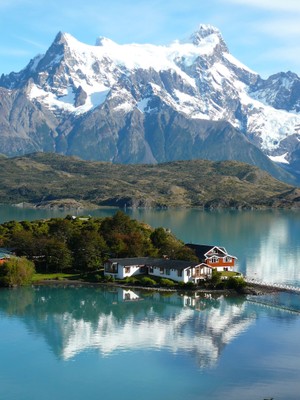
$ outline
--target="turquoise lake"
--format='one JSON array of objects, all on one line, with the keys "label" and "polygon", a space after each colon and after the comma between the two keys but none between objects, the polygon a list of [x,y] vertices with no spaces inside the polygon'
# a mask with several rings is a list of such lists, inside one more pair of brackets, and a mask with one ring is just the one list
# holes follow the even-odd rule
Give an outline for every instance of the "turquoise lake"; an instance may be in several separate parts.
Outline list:
[{"label": "turquoise lake", "polygon": [[[195,210],[138,210],[127,210],[127,214],[136,219],[145,222],[154,227],[162,226],[171,230],[181,240],[192,243],[224,246],[230,254],[238,257],[237,270],[250,278],[259,279],[268,282],[279,283],[300,286],[300,211],[287,210],[247,211],[225,210],[207,211]],[[9,220],[30,220],[43,218],[62,217],[68,214],[77,213],[70,211],[33,210],[0,205],[0,223]],[[114,214],[117,209],[100,209],[91,211],[80,211],[77,215],[89,215],[106,217]]]},{"label": "turquoise lake", "polygon": [[[40,287],[0,290],[0,400],[104,399],[109,400],[126,399],[219,400],[260,400],[273,398],[277,400],[300,400],[300,295],[287,293],[254,297],[225,297],[220,295],[210,296],[198,293],[192,296],[171,293],[164,294],[116,288],[108,290],[102,287]],[[129,210],[128,214],[153,226],[163,226],[171,229],[173,233],[184,241],[225,246],[230,253],[238,257],[237,269],[247,275],[271,282],[280,282],[300,286],[300,213],[295,211],[232,211],[164,210]],[[64,215],[71,212],[25,210],[0,205],[0,221],[45,218]],[[107,209],[84,213],[101,216],[110,215],[115,211]]]}]

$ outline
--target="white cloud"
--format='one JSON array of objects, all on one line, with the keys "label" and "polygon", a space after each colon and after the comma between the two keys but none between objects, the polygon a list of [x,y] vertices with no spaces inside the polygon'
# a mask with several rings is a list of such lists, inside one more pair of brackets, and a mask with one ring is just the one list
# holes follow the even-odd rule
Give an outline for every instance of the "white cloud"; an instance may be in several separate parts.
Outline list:
[{"label": "white cloud", "polygon": [[40,43],[36,41],[23,37],[15,36],[15,37],[23,42],[28,44],[36,48],[41,49],[45,49],[46,45]]}]

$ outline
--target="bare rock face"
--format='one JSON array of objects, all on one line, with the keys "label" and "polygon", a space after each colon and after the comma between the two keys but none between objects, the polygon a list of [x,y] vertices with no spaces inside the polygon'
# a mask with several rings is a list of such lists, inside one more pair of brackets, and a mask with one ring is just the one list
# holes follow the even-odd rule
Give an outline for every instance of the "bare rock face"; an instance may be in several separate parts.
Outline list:
[{"label": "bare rock face", "polygon": [[[300,78],[291,72],[276,74],[265,80],[242,64],[231,55],[218,29],[209,25],[201,25],[187,42],[174,42],[170,46],[138,45],[119,45],[106,38],[99,38],[95,46],[89,46],[79,42],[69,34],[59,33],[45,55],[36,56],[21,72],[13,72],[0,78],[0,138],[1,154],[12,156],[39,151],[75,155],[87,160],[100,160],[121,163],[153,163],[202,158],[215,160],[232,159],[252,163],[280,178],[292,182],[294,178],[288,174],[300,175],[299,161],[300,103]],[[278,167],[271,160],[279,161]],[[282,166],[288,169],[288,173],[282,170]]]},{"label": "bare rock face", "polygon": [[1,153],[9,156],[13,156],[40,151],[47,151],[51,152],[55,151],[55,142],[57,134],[56,130],[57,122],[54,116],[40,105],[36,105],[27,98],[26,94],[22,90],[10,91],[0,87],[0,114],[1,124],[0,143]]}]

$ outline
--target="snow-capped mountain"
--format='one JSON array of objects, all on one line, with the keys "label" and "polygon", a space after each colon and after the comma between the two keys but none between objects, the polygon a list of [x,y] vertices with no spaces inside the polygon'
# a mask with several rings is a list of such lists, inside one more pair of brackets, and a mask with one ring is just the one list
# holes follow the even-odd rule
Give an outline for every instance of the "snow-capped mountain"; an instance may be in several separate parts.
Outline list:
[{"label": "snow-capped mountain", "polygon": [[127,163],[149,162],[153,163],[182,159],[208,158],[213,159],[235,159],[255,164],[282,178],[284,174],[270,160],[285,164],[291,171],[299,169],[300,135],[300,77],[290,72],[277,74],[265,80],[241,63],[230,54],[219,30],[209,25],[200,25],[199,29],[185,42],[176,41],[167,46],[130,44],[120,45],[106,38],[98,38],[95,46],[83,44],[68,34],[59,33],[45,55],[38,55],[21,71],[0,77],[0,137],[1,153],[11,156],[37,151],[51,151],[75,155],[88,159]]}]

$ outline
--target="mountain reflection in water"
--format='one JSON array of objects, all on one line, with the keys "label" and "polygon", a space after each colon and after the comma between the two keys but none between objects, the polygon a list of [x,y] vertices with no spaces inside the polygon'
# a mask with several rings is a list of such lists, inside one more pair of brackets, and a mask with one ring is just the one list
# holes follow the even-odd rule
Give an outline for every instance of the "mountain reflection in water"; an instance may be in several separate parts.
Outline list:
[{"label": "mountain reflection in water", "polygon": [[85,287],[76,288],[37,287],[17,289],[18,295],[16,296],[15,290],[4,290],[0,298],[0,312],[19,317],[33,334],[43,336],[57,357],[67,360],[88,349],[97,349],[102,356],[108,356],[117,351],[148,349],[158,350],[165,349],[175,354],[184,352],[195,358],[199,367],[204,368],[214,366],[225,346],[250,327],[256,317],[255,306],[250,306],[244,298],[204,295],[178,295],[174,293],[138,292],[116,288],[109,289]]}]

